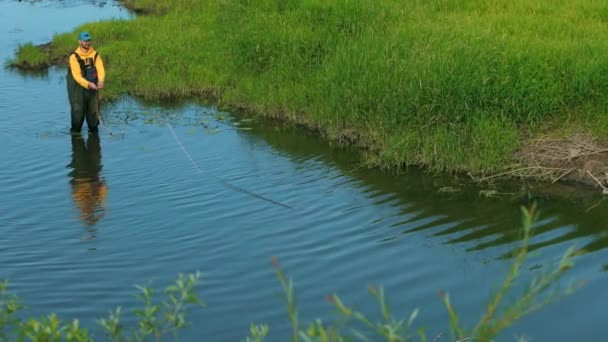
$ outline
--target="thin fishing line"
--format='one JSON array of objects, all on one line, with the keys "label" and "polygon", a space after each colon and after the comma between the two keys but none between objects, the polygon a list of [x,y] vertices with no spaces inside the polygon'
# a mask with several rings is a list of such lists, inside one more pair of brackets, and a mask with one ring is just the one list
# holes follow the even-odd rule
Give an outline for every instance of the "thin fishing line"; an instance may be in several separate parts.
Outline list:
[{"label": "thin fishing line", "polygon": [[199,173],[208,175],[214,178],[220,182],[225,186],[231,189],[251,196],[271,203],[277,205],[290,209],[292,209],[292,207],[265,197],[247,190],[231,184],[221,178],[208,173],[203,172],[187,151],[183,145],[174,131],[169,122],[167,124],[175,140],[178,144],[181,149]]}]

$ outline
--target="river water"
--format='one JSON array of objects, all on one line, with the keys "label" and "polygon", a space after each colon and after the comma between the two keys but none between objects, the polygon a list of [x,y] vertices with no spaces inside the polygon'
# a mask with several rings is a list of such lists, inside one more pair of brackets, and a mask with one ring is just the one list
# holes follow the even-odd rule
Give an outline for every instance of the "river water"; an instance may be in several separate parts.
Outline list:
[{"label": "river water", "polygon": [[[447,315],[436,292],[446,290],[468,326],[480,316],[490,293],[499,285],[510,264],[505,256],[518,245],[519,207],[537,201],[542,212],[531,244],[535,251],[523,269],[521,280],[528,281],[574,245],[587,251],[562,283],[586,279],[586,285],[573,295],[533,313],[504,332],[498,340],[511,341],[516,336],[528,336],[538,341],[604,340],[608,332],[605,322],[608,279],[608,209],[601,196],[586,190],[568,195],[516,197],[506,194],[488,197],[461,178],[436,177],[414,170],[398,177],[358,166],[356,152],[329,146],[311,134],[194,102],[178,104],[149,104],[127,97],[101,108],[104,126],[99,136],[71,137],[64,67],[35,74],[0,68],[0,278],[7,278],[28,308],[23,314],[37,316],[54,311],[66,320],[77,317],[100,336],[94,321],[120,305],[127,314],[136,305],[134,284],[165,287],[180,273],[203,272],[203,285],[199,294],[208,307],[192,312],[193,326],[183,332],[182,340],[241,341],[247,336],[250,323],[269,323],[271,330],[269,341],[287,341],[289,324],[279,285],[269,260],[276,255],[289,275],[295,279],[301,321],[335,317],[325,295],[337,292],[345,302],[377,318],[377,309],[366,289],[369,284],[384,285],[396,317],[407,317],[415,307],[421,310],[416,326],[425,326],[430,339],[442,332],[448,341]],[[47,43],[54,34],[70,31],[87,22],[132,16],[112,2],[0,0],[0,59],[7,60],[22,42]]]}]

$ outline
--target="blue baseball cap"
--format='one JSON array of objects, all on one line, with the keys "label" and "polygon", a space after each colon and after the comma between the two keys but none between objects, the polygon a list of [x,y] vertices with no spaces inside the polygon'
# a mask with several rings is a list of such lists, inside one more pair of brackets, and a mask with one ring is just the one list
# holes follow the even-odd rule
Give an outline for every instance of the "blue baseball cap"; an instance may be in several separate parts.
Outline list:
[{"label": "blue baseball cap", "polygon": [[78,40],[84,41],[88,41],[91,40],[91,37],[89,33],[85,31],[82,32],[81,31],[78,37]]}]

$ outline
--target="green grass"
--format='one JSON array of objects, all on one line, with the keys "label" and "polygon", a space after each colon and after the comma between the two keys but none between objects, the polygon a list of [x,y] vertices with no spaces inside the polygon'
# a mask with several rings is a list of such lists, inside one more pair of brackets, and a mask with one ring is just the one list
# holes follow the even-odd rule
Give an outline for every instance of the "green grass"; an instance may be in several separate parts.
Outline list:
[{"label": "green grass", "polygon": [[9,61],[9,66],[21,66],[26,69],[31,70],[37,70],[45,68],[48,66],[48,58],[46,54],[38,47],[31,43],[27,43],[19,46],[17,55],[14,61]]},{"label": "green grass", "polygon": [[[569,122],[598,136],[606,135],[608,100],[608,29],[608,2],[596,0],[553,1],[498,0],[362,1],[336,0],[211,0],[207,1],[127,0],[128,5],[155,15],[84,25],[95,37],[94,45],[107,61],[109,93],[125,92],[148,99],[178,99],[201,95],[225,106],[245,107],[259,114],[305,124],[320,131],[327,139],[344,139],[365,145],[372,151],[370,161],[387,168],[417,163],[439,171],[493,172],[503,169],[512,163],[522,134],[544,130],[548,123]],[[77,46],[75,36],[76,32],[55,36],[50,60],[59,59]]]}]

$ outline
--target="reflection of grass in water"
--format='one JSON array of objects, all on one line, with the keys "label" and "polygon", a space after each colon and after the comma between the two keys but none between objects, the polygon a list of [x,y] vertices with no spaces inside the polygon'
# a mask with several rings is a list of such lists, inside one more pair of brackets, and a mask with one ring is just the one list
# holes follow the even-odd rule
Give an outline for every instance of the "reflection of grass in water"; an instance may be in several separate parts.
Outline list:
[{"label": "reflection of grass in water", "polygon": [[204,131],[205,134],[208,135],[215,135],[219,133],[220,131],[219,129],[207,128],[205,128]]},{"label": "reflection of grass in water", "polygon": [[[198,110],[192,115],[183,115],[179,109],[162,110],[146,109],[139,109],[126,109],[112,110],[110,114],[106,112],[105,117],[111,116],[111,122],[117,125],[124,124],[128,125],[138,123],[145,125],[149,125],[162,127],[169,123],[177,126],[186,127],[202,127],[204,134],[213,135],[226,130],[238,130],[245,131],[253,129],[247,126],[256,120],[252,119],[236,120],[224,113],[215,113],[204,110]],[[194,135],[197,131],[193,129],[188,129],[185,134]]]},{"label": "reflection of grass in water", "polygon": [[[108,126],[108,130],[111,131],[113,136],[117,136],[116,130],[123,126],[144,125],[148,126],[164,127],[168,124],[187,128],[185,134],[190,135],[194,135],[201,132],[206,135],[215,135],[221,132],[230,130],[247,131],[252,129],[249,125],[256,120],[252,118],[246,118],[244,119],[236,118],[224,112],[218,112],[213,108],[198,105],[194,107],[181,105],[173,105],[163,106],[159,108],[151,104],[142,104],[137,100],[133,98],[124,98],[117,102],[109,101],[106,109],[105,105],[102,111],[103,124]],[[124,131],[119,137],[124,138]]]},{"label": "reflection of grass in water", "polygon": [[194,135],[198,133],[197,130],[193,129],[189,129],[184,132],[188,135]]}]

